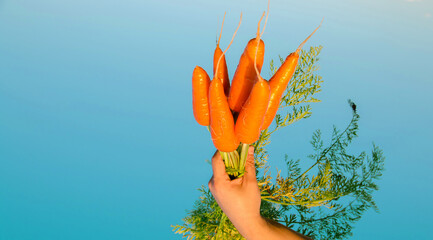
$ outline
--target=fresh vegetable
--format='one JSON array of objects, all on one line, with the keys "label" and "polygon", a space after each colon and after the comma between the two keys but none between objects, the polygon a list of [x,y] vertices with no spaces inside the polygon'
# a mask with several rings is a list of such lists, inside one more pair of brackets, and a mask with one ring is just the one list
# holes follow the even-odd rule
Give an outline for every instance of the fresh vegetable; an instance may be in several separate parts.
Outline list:
[{"label": "fresh vegetable", "polygon": [[[265,47],[264,43],[260,38],[260,34],[259,29],[256,36],[257,37],[250,40],[247,45],[240,59],[235,73],[233,77],[228,100],[231,109],[235,112],[240,112],[243,104],[244,104],[248,97],[254,84],[258,80],[257,75],[255,71],[254,60],[257,55],[257,59],[256,66],[260,73],[263,64]],[[263,15],[259,22],[259,26],[263,17]]]},{"label": "fresh vegetable", "polygon": [[[270,88],[268,82],[261,77],[259,71],[257,67],[257,56],[258,48],[257,46],[254,61],[254,68],[258,81],[254,85],[251,91],[247,100],[243,105],[236,122],[235,129],[236,135],[240,141],[245,144],[251,144],[258,140],[260,135],[260,131],[268,105],[270,94]],[[260,25],[258,25],[258,34],[260,33]],[[258,37],[258,40],[261,40],[261,33]],[[257,41],[258,45],[260,41]],[[265,25],[266,27],[266,20]]]},{"label": "fresh vegetable", "polygon": [[214,78],[211,82],[209,92],[210,114],[211,118],[210,125],[210,130],[212,138],[213,143],[218,150],[224,152],[230,152],[235,150],[239,146],[239,141],[236,136],[234,130],[234,119],[227,102],[227,99],[224,93],[224,89],[222,83],[218,78]]},{"label": "fresh vegetable", "polygon": [[192,90],[193,110],[194,116],[196,120],[200,125],[207,126],[210,124],[209,107],[208,95],[210,83],[210,79],[208,75],[204,69],[198,66],[194,68],[192,79]]},{"label": "fresh vegetable", "polygon": [[[213,74],[219,76],[221,80],[224,87],[224,91],[226,96],[228,96],[230,89],[230,85],[227,66],[226,62],[225,55],[223,55],[223,52],[219,46],[219,45],[221,38],[224,23],[225,15],[225,13],[223,19],[222,23],[221,30],[214,53],[213,66]],[[220,58],[221,58],[220,63],[218,69],[217,68],[217,64]],[[215,73],[219,72],[218,73],[218,74]]]},{"label": "fresh vegetable", "polygon": [[299,45],[296,51],[290,54],[274,75],[269,81],[270,89],[270,98],[268,108],[264,118],[263,124],[261,130],[267,129],[272,122],[278,110],[282,96],[297,66],[299,58],[299,53],[302,47],[313,34],[320,28],[321,24]]},{"label": "fresh vegetable", "polygon": [[[283,64],[269,82],[260,76],[260,71],[263,64],[264,54],[264,43],[261,38],[265,28],[268,16],[267,14],[262,33],[259,28],[264,15],[259,19],[256,37],[249,41],[241,57],[230,88],[225,53],[230,47],[239,28],[242,18],[242,13],[239,24],[227,48],[223,52],[220,47],[220,43],[225,17],[223,19],[220,33],[213,56],[213,73],[212,82],[204,70],[197,66],[193,73],[193,100],[194,116],[199,124],[208,126],[215,147],[219,150],[226,165],[226,171],[233,177],[241,177],[244,173],[244,168],[249,144],[256,142],[259,138],[261,130],[266,129],[270,124],[275,116],[285,89],[296,68],[301,48],[320,26],[315,29],[299,46],[296,51],[288,56]],[[205,94],[207,88],[209,94]],[[268,3],[268,14],[269,12],[269,1]]]},{"label": "fresh vegetable", "polygon": [[[233,116],[228,104],[226,96],[224,92],[224,88],[217,71],[216,71],[210,85],[209,90],[210,119],[210,129],[212,140],[215,146],[219,151],[224,152],[231,152],[237,149],[239,145],[239,141],[236,136],[234,130],[234,121]],[[219,59],[217,63],[216,69],[219,69],[219,65],[222,58],[231,45],[242,20],[242,13],[241,15],[239,24],[227,48],[222,54]]]},{"label": "fresh vegetable", "polygon": [[259,79],[254,85],[249,97],[243,106],[240,112],[236,122],[235,131],[237,138],[243,143],[251,144],[258,140],[260,135],[260,131],[268,105],[270,94],[270,87],[267,81],[259,77]]}]

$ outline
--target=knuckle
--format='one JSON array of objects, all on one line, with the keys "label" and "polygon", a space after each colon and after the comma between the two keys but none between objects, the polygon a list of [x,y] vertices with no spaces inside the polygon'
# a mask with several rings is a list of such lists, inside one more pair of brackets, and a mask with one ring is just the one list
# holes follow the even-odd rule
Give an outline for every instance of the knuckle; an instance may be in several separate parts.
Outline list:
[{"label": "knuckle", "polygon": [[255,163],[253,159],[251,160],[247,160],[246,162],[246,166],[249,168],[255,168]]},{"label": "knuckle", "polygon": [[214,186],[213,187],[214,183],[213,185],[213,180],[211,180],[213,179],[209,180],[208,185],[209,189],[212,191]]}]

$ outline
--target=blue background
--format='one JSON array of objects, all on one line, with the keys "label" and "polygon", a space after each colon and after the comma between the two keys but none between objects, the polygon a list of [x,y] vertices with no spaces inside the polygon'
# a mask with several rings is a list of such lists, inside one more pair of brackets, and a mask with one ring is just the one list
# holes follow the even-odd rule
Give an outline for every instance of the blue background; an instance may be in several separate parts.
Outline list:
[{"label": "blue background", "polygon": [[[194,1],[82,0],[68,1],[46,0],[0,0],[0,240],[49,239],[180,239],[180,235],[174,235],[170,225],[179,224],[199,195],[198,188],[209,180],[212,168],[204,161],[215,151],[207,131],[193,120],[191,103],[191,76],[194,66],[199,65],[211,73],[212,55],[223,14],[227,14],[221,45],[227,46],[242,11],[244,15],[242,25],[227,56],[229,71],[232,76],[246,42],[254,36],[258,20],[268,1]],[[320,63],[324,83],[319,98],[323,101],[313,105],[313,116],[275,134],[269,148],[272,171],[282,167],[285,152],[292,158],[303,158],[307,166],[311,162],[304,157],[311,152],[309,141],[314,130],[320,128],[329,139],[333,123],[342,129],[350,119],[351,113],[346,101],[350,97],[357,105],[361,116],[359,136],[350,149],[355,153],[371,149],[373,141],[383,149],[386,157],[386,170],[379,184],[381,189],[375,195],[381,214],[369,210],[355,226],[353,239],[431,239],[433,186],[431,147],[433,134],[432,81],[433,4],[432,0],[366,0],[292,1],[272,0],[268,24],[263,38],[266,44],[265,66],[279,55],[286,56],[325,18],[323,25],[305,47],[323,45]],[[262,76],[269,78],[269,71],[265,67]]]}]

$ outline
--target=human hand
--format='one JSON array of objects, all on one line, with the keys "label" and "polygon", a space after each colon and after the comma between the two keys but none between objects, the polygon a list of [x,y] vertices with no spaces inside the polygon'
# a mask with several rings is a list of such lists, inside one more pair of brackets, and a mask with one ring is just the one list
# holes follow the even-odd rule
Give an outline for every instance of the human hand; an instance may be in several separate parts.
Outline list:
[{"label": "human hand", "polygon": [[257,182],[254,161],[254,148],[250,146],[248,152],[245,169],[245,174],[241,177],[231,181],[225,170],[225,165],[218,151],[213,155],[212,162],[213,175],[209,182],[209,188],[218,204],[222,210],[227,216],[242,236],[249,240],[256,240],[260,239],[273,240],[304,240],[309,238],[298,233],[289,228],[274,221],[264,218],[260,214],[260,206],[261,200],[260,191]]},{"label": "human hand", "polygon": [[249,240],[248,236],[254,235],[253,231],[264,224],[264,220],[260,214],[260,205],[261,201],[260,192],[257,182],[254,161],[254,147],[250,146],[248,150],[248,155],[246,160],[245,173],[243,176],[234,180],[231,180],[225,170],[225,165],[218,150],[212,158],[212,163],[213,175],[209,182],[209,188],[218,204],[230,220],[241,234],[243,236]]}]

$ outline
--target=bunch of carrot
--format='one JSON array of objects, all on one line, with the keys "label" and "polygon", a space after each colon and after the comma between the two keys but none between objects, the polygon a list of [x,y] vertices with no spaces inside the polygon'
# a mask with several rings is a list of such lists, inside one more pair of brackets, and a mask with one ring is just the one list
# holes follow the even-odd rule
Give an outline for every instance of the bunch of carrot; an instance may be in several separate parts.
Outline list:
[{"label": "bunch of carrot", "polygon": [[[241,22],[242,14],[239,23],[230,43],[223,53],[219,46],[221,35],[220,34],[214,54],[213,65],[213,76],[212,81],[203,68],[196,66],[193,72],[192,81],[193,109],[194,116],[199,125],[208,126],[213,143],[220,152],[226,166],[226,172],[234,178],[243,176],[248,147],[259,139],[261,131],[268,128],[276,115],[283,94],[297,66],[301,48],[320,26],[315,29],[299,46],[296,51],[288,55],[284,62],[268,82],[260,76],[264,58],[264,43],[261,39],[264,29],[260,32],[260,23],[264,17],[264,13],[259,22],[256,37],[249,41],[241,57],[230,86],[225,54],[232,43]],[[266,15],[265,25],[268,17]]]}]

